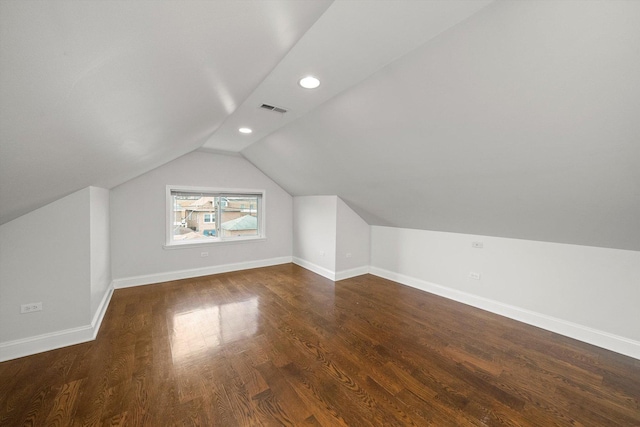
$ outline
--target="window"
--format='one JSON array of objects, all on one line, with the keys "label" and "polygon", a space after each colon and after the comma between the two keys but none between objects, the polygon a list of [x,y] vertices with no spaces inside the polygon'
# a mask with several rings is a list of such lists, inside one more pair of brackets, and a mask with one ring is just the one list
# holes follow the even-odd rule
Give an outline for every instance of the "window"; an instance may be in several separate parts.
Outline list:
[{"label": "window", "polygon": [[181,187],[167,186],[168,221],[167,226],[166,246],[180,246],[184,245],[260,239],[264,237],[264,225],[263,214],[265,197],[263,190],[225,190],[205,188]]}]

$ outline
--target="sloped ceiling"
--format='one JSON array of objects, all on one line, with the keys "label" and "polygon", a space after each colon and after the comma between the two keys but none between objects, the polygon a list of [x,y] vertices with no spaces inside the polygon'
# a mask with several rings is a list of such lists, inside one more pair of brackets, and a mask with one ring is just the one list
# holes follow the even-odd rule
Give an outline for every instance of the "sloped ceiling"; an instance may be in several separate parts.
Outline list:
[{"label": "sloped ceiling", "polygon": [[[195,149],[241,153],[293,195],[337,194],[373,224],[640,250],[640,25],[640,2],[614,1],[372,1],[271,1],[153,2],[123,1],[99,2],[0,2],[0,220],[1,224],[89,184],[110,188]],[[316,91],[303,91],[296,80],[309,72],[323,81]],[[264,102],[291,109],[283,116],[257,109]],[[250,137],[236,133],[239,125],[255,128]]]},{"label": "sloped ceiling", "polygon": [[198,148],[254,90],[332,2],[323,0],[305,1],[109,1],[0,1],[0,224],[89,185],[110,188]]},{"label": "sloped ceiling", "polygon": [[640,2],[533,2],[495,2],[459,25],[428,42],[303,117],[244,149],[242,154],[294,195],[338,194],[372,224],[640,250],[640,20]]}]

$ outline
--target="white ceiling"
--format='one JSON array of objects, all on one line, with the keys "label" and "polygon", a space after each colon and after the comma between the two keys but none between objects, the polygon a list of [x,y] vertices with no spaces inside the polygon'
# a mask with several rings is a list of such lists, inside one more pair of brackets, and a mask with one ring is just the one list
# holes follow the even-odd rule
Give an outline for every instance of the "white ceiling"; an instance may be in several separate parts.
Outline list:
[{"label": "white ceiling", "polygon": [[[372,224],[532,239],[640,250],[640,120],[640,2],[608,1],[505,2],[475,1],[203,1],[92,1],[52,1],[46,2],[0,1],[0,224],[90,184],[110,188],[200,147],[210,151],[240,152],[293,195],[338,194]],[[298,78],[308,73],[321,77],[321,88],[310,92],[297,86]],[[257,109],[262,102],[291,109],[284,115]],[[239,126],[251,126],[255,132],[248,136],[236,133]]]},{"label": "white ceiling", "polygon": [[245,149],[242,154],[293,195],[337,194],[371,224],[640,250],[640,2],[598,1],[497,2],[382,69],[368,79]]},{"label": "white ceiling", "polygon": [[[392,61],[412,50],[486,6],[492,0],[440,1],[376,1],[337,1],[321,16],[254,91],[207,141],[203,147],[207,149],[230,151],[240,151],[285,125],[294,121],[328,100],[358,83]],[[310,74],[321,79],[321,86],[314,90],[304,90],[298,84],[299,79]],[[289,109],[286,114],[270,112],[257,108],[264,103]],[[249,125],[254,132],[249,135],[238,134],[238,128]]]},{"label": "white ceiling", "polygon": [[0,223],[5,222],[88,185],[110,188],[198,148],[253,91],[330,5],[330,1],[189,1],[54,1],[1,1],[0,7]]}]

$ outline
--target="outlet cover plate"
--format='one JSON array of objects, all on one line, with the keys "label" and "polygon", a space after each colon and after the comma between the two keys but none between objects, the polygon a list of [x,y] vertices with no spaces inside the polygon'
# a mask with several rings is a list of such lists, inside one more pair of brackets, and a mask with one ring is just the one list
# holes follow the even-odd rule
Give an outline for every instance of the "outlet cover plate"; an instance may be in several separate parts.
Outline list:
[{"label": "outlet cover plate", "polygon": [[25,304],[21,305],[21,309],[20,312],[21,314],[34,312],[37,311],[42,311],[43,307],[42,306],[42,302],[36,302],[38,303],[33,303]]}]

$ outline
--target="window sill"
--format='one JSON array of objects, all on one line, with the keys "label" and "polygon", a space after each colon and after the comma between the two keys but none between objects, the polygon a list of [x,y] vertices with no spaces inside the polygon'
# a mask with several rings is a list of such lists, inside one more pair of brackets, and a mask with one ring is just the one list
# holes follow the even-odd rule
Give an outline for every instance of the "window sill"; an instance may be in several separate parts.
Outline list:
[{"label": "window sill", "polygon": [[191,242],[179,243],[176,242],[168,244],[167,243],[163,244],[163,249],[168,250],[180,249],[184,249],[198,247],[212,246],[234,244],[241,244],[266,241],[266,237],[253,237],[249,238],[242,238],[221,240],[211,241]]}]

